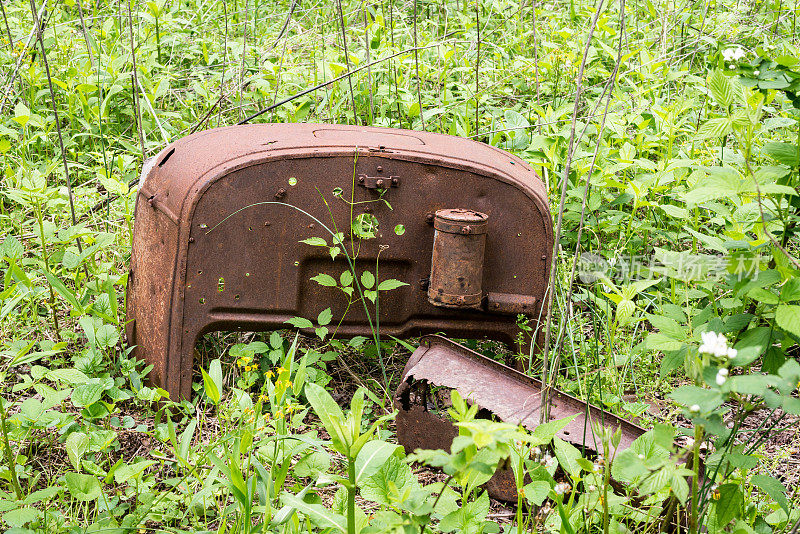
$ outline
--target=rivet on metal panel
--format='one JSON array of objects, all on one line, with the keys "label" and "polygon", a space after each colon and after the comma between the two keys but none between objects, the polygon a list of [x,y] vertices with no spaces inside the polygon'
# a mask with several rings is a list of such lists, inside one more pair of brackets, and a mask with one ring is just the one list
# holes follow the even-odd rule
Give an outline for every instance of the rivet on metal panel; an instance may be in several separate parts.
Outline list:
[{"label": "rivet on metal panel", "polygon": [[275,195],[275,199],[279,200],[285,197],[286,193],[287,193],[286,189],[282,188],[280,188],[276,193]]}]

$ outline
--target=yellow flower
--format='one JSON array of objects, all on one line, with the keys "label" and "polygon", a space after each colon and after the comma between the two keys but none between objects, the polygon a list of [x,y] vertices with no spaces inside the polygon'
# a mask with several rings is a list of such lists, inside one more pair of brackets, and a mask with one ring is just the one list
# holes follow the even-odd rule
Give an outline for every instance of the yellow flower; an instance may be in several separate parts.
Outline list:
[{"label": "yellow flower", "polygon": [[268,371],[266,374],[267,379],[268,378],[270,378],[274,377],[274,373],[272,371]]},{"label": "yellow flower", "polygon": [[282,411],[279,410],[276,414],[276,417],[281,418],[283,418],[283,414]]},{"label": "yellow flower", "polygon": [[277,374],[279,375],[287,371],[286,370],[286,369],[282,367],[278,367],[276,370]]},{"label": "yellow flower", "polygon": [[245,365],[244,368],[244,370],[248,372],[248,373],[253,370],[253,366],[251,365]]}]

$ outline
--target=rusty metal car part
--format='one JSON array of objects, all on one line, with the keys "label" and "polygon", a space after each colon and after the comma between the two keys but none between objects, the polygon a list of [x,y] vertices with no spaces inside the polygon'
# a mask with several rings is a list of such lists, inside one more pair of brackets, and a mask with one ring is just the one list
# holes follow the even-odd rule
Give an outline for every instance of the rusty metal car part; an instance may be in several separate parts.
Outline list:
[{"label": "rusty metal car part", "polygon": [[[286,327],[284,321],[296,316],[314,318],[328,306],[335,317],[345,317],[336,334],[343,337],[370,334],[370,321],[360,306],[351,306],[341,290],[309,280],[320,272],[337,278],[349,267],[342,253],[333,260],[327,248],[307,245],[299,241],[317,236],[332,241],[323,225],[341,230],[351,228],[352,217],[370,215],[379,221],[376,239],[360,241],[346,234],[344,247],[357,252],[356,271],[373,270],[380,256],[380,280],[394,278],[411,284],[382,294],[379,319],[382,333],[400,337],[439,332],[462,338],[487,337],[514,345],[518,331],[514,314],[521,310],[540,316],[554,241],[545,187],[525,161],[496,148],[462,138],[423,132],[378,128],[313,124],[263,124],[226,127],[193,134],[168,145],[144,168],[137,203],[127,302],[127,339],[134,348],[133,356],[152,364],[151,380],[175,399],[190,397],[194,346],[204,333],[219,330],[269,330]],[[431,304],[428,295],[434,237],[434,213],[458,207],[487,215],[483,264],[480,308],[447,308]],[[393,231],[400,224],[406,232]]]},{"label": "rusty metal car part", "polygon": [[453,308],[479,308],[484,297],[481,290],[488,218],[486,214],[467,209],[445,209],[436,212],[434,218],[434,234],[430,281],[428,289],[428,298],[431,303],[437,306]]},{"label": "rusty metal car part", "polygon": [[[458,433],[452,423],[431,411],[429,386],[441,386],[457,390],[464,398],[497,416],[501,420],[533,430],[539,424],[542,385],[540,381],[440,336],[430,335],[422,338],[419,348],[414,352],[405,367],[401,383],[395,394],[394,403],[397,410],[396,425],[398,442],[409,452],[419,449],[449,449],[453,439]],[[596,452],[601,451],[602,447],[592,425],[599,424],[612,430],[621,429],[620,450],[628,448],[634,440],[645,432],[643,428],[626,421],[557,389],[551,389],[550,394],[550,420],[577,416],[556,434],[561,439]],[[511,471],[506,469],[497,471],[487,486],[491,496],[507,501],[517,501],[517,491]]]}]

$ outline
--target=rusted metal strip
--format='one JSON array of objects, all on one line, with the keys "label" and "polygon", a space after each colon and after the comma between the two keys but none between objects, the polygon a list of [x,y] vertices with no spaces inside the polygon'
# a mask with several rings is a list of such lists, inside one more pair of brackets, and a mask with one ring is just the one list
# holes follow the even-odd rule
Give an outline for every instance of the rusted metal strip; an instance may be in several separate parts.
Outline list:
[{"label": "rusted metal strip", "polygon": [[[425,394],[412,395],[414,386],[420,383],[456,389],[463,397],[496,415],[501,420],[533,430],[538,426],[542,386],[542,382],[440,336],[430,335],[422,338],[420,347],[414,352],[405,368],[401,384],[395,395],[395,405],[399,412],[396,420],[398,441],[408,450],[435,448],[448,449],[457,432],[450,422],[430,412]],[[645,432],[643,428],[611,414],[555,388],[551,392],[552,406],[550,412],[550,420],[577,416],[555,435],[573,444],[596,452],[603,451],[599,436],[595,435],[592,425],[600,425],[614,431],[621,428],[620,450],[628,448],[634,440]],[[510,472],[499,471],[487,486],[493,496],[505,500],[516,500],[516,492]]]}]

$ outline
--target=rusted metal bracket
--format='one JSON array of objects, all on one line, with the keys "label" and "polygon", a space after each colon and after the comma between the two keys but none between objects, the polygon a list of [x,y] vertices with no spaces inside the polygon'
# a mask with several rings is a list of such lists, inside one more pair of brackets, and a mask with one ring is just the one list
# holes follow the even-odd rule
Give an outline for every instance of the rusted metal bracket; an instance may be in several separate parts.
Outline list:
[{"label": "rusted metal bracket", "polygon": [[357,179],[359,185],[368,189],[380,189],[385,190],[394,187],[399,187],[400,181],[399,176],[369,176],[365,174],[360,174]]},{"label": "rusted metal bracket", "polygon": [[537,298],[534,296],[491,292],[486,296],[485,303],[485,308],[488,312],[506,314],[533,314],[536,310]]},{"label": "rusted metal bracket", "polygon": [[[401,383],[395,394],[394,403],[398,413],[396,420],[398,442],[409,452],[419,449],[448,449],[458,431],[449,421],[431,412],[429,387],[433,385],[456,389],[464,398],[490,412],[505,422],[521,425],[531,431],[539,425],[542,388],[542,382],[440,336],[430,335],[422,338],[420,346],[412,355],[404,370]],[[555,435],[573,444],[597,452],[603,448],[592,427],[599,424],[612,430],[621,429],[620,450],[628,448],[635,439],[645,433],[644,429],[598,408],[552,387],[549,395],[551,400],[550,420],[577,416]],[[507,501],[516,501],[517,493],[511,470],[499,470],[486,486],[491,496]]]}]

